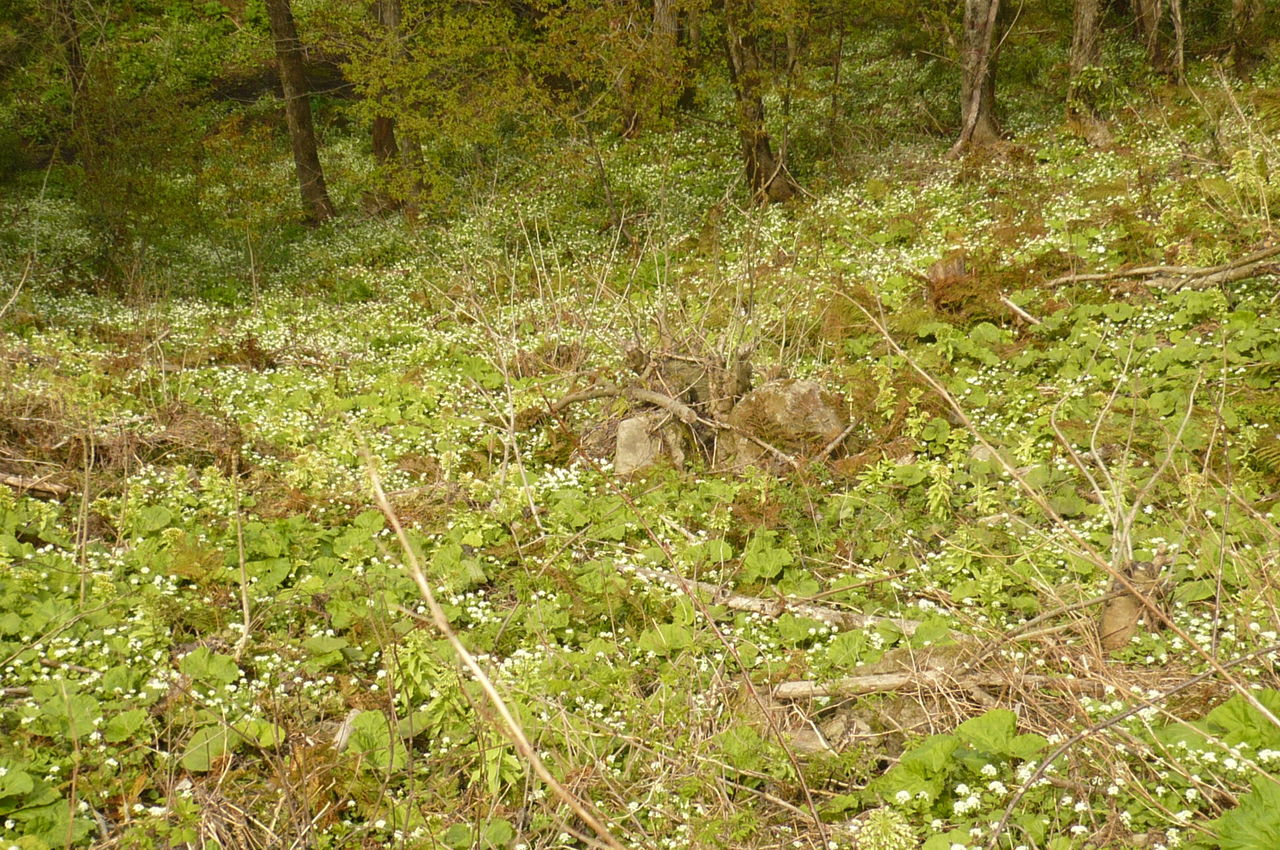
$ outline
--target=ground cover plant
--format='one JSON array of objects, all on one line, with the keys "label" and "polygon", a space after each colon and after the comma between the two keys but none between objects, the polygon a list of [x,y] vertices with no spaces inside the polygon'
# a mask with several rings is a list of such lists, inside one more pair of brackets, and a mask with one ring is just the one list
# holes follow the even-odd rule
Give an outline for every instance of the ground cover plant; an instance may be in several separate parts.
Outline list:
[{"label": "ground cover plant", "polygon": [[[0,847],[859,848],[1268,848],[1280,846],[1280,617],[1273,578],[1280,549],[1280,345],[1270,213],[1280,157],[1267,131],[1274,62],[1240,84],[1206,61],[1179,87],[1135,73],[1122,40],[1108,46],[1117,82],[1096,86],[1096,102],[1117,108],[1102,141],[1067,123],[1040,83],[1065,56],[1047,42],[1007,103],[1009,139],[957,158],[919,115],[946,108],[949,80],[936,64],[894,52],[891,30],[841,47],[850,102],[889,143],[821,160],[828,109],[798,104],[790,115],[802,195],[783,205],[752,205],[732,139],[697,126],[531,151],[432,222],[379,210],[306,228],[293,215],[287,142],[263,126],[260,103],[210,120],[197,177],[159,168],[145,177],[161,199],[192,191],[211,223],[151,220],[120,242],[50,168],[3,195],[0,356]],[[843,426],[805,449],[669,385],[681,362],[729,374],[746,362],[755,386],[816,384]],[[325,160],[336,196],[376,166],[333,115]],[[639,414],[670,438],[656,463],[620,473],[617,436]],[[84,285],[131,256],[121,287]],[[725,82],[701,96],[731,102]]]}]

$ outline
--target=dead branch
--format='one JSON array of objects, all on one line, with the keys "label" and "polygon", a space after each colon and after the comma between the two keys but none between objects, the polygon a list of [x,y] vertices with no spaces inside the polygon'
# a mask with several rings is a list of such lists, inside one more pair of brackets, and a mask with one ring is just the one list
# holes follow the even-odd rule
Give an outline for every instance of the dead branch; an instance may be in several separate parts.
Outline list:
[{"label": "dead branch", "polygon": [[1257,274],[1270,258],[1280,255],[1280,246],[1272,246],[1252,253],[1227,263],[1209,267],[1177,266],[1162,265],[1122,269],[1110,272],[1068,275],[1051,280],[1046,285],[1050,288],[1072,283],[1106,281],[1128,278],[1153,278],[1148,283],[1159,286],[1172,286],[1175,290],[1191,286],[1198,288],[1227,283]]},{"label": "dead branch", "polygon": [[894,673],[877,673],[843,678],[829,682],[797,681],[781,683],[774,688],[773,697],[784,700],[797,700],[833,696],[853,696],[916,689],[969,689],[987,687],[1011,687],[1057,689],[1077,693],[1102,694],[1107,684],[1100,680],[1013,674],[997,671],[982,671],[957,675],[954,671],[935,668]]},{"label": "dead branch", "polygon": [[1043,323],[1014,302],[1006,294],[999,297],[1000,302],[1021,319],[1031,325],[1039,325]]},{"label": "dead branch", "polygon": [[637,576],[677,587],[684,586],[708,595],[712,604],[723,605],[733,610],[756,613],[775,618],[785,613],[816,619],[843,630],[875,628],[881,624],[890,624],[909,636],[920,626],[919,621],[862,614],[783,598],[777,599],[766,599],[734,593],[721,586],[705,582],[691,580],[652,568],[638,567],[632,570]]},{"label": "dead branch", "polygon": [[39,478],[33,478],[0,473],[0,482],[20,492],[29,492],[36,495],[60,500],[65,498],[72,492],[70,487]]},{"label": "dead branch", "polygon": [[837,436],[833,439],[815,456],[815,460],[820,463],[825,461],[848,437],[855,430],[859,423],[855,422],[849,425]]},{"label": "dead branch", "polygon": [[798,470],[801,465],[795,458],[747,431],[719,419],[701,416],[693,408],[670,396],[644,388],[631,386],[620,387],[609,384],[598,384],[585,390],[566,395],[550,406],[551,414],[560,413],[573,404],[602,398],[626,398],[640,403],[649,404],[667,411],[682,423],[691,426],[699,424],[721,431],[729,431],[750,440],[792,468]]}]

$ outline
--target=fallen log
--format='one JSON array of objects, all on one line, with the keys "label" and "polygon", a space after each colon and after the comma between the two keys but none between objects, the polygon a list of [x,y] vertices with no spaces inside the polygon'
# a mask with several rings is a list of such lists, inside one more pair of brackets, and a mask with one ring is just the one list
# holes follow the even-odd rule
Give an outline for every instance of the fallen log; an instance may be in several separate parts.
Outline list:
[{"label": "fallen log", "polygon": [[874,628],[882,624],[890,624],[906,635],[912,634],[921,623],[910,619],[869,615],[782,598],[767,599],[739,594],[715,584],[687,579],[680,576],[651,568],[637,567],[633,571],[636,576],[652,581],[659,581],[682,590],[699,592],[707,595],[712,604],[723,605],[733,610],[759,614],[775,618],[785,613],[812,618],[842,630]]},{"label": "fallen log", "polygon": [[1269,266],[1276,265],[1267,261],[1280,255],[1280,246],[1271,246],[1220,265],[1205,267],[1158,265],[1115,270],[1111,272],[1076,274],[1063,276],[1049,281],[1045,286],[1054,287],[1073,283],[1106,281],[1130,278],[1152,278],[1148,282],[1152,285],[1171,287],[1176,291],[1185,287],[1202,288],[1247,278],[1263,272]]},{"label": "fallen log", "polygon": [[67,497],[73,491],[70,487],[43,479],[0,473],[0,483],[8,486],[22,493],[31,493],[35,495],[61,500]]},{"label": "fallen log", "polygon": [[1013,675],[999,671],[981,671],[957,674],[952,671],[937,668],[893,673],[876,673],[839,679],[830,682],[800,681],[784,682],[774,687],[773,696],[781,700],[797,700],[838,696],[854,696],[914,689],[968,689],[986,687],[1010,687],[1056,689],[1075,693],[1102,694],[1107,684],[1099,680],[1078,679],[1040,675]]}]

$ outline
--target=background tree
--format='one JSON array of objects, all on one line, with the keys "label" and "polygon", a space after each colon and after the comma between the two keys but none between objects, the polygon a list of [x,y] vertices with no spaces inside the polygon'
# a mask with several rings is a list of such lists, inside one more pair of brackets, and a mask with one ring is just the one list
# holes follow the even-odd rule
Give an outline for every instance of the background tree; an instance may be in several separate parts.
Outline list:
[{"label": "background tree", "polygon": [[1073,7],[1072,41],[1070,51],[1070,72],[1068,98],[1068,111],[1072,116],[1092,121],[1098,118],[1098,106],[1095,93],[1097,80],[1096,73],[1101,61],[1101,49],[1099,19],[1101,0],[1075,0]]},{"label": "background tree", "polygon": [[951,150],[953,155],[974,145],[988,144],[999,139],[999,130],[995,114],[995,71],[997,46],[994,41],[1001,0],[966,0],[963,25],[963,41],[961,59],[961,127],[959,137]]},{"label": "background tree", "polygon": [[724,5],[724,30],[729,73],[736,107],[735,120],[750,190],[756,201],[776,202],[788,200],[799,189],[786,168],[784,148],[775,153],[765,122],[764,91],[766,83],[766,67],[762,57],[755,27],[756,8],[750,0],[727,0]]},{"label": "background tree", "polygon": [[329,197],[318,154],[309,96],[303,65],[303,49],[297,34],[289,0],[266,0],[266,7],[277,59],[288,128],[303,206],[309,220],[318,223],[331,218],[336,212]]}]

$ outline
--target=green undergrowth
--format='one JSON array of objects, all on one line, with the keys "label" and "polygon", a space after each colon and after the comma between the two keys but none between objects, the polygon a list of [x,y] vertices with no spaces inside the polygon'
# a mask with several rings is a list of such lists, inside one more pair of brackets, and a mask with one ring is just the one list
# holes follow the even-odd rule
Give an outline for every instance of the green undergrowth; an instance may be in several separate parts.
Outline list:
[{"label": "green undergrowth", "polygon": [[[21,848],[227,846],[581,847],[587,828],[528,771],[480,689],[436,631],[368,485],[375,468],[455,630],[494,682],[551,771],[628,846],[643,847],[1049,848],[1272,847],[1277,845],[1276,523],[1280,470],[1280,317],[1269,272],[1209,289],[1101,281],[1045,284],[1059,275],[1134,265],[1211,265],[1243,255],[1269,238],[1275,155],[1246,113],[1218,112],[1171,93],[1189,128],[1179,135],[1139,112],[1104,150],[1024,115],[1016,141],[984,156],[943,162],[935,139],[790,208],[748,210],[717,200],[736,175],[732,149],[693,131],[663,140],[676,152],[656,166],[644,147],[610,150],[610,175],[647,217],[634,244],[609,236],[569,189],[526,192],[471,209],[452,228],[411,232],[387,220],[349,221],[302,236],[255,290],[244,281],[241,255],[189,257],[205,297],[132,300],[65,291],[51,277],[76,274],[76,232],[46,244],[49,280],[21,291],[0,326],[0,471],[66,489],[0,492],[0,840]],[[724,350],[752,343],[757,375],[806,376],[841,394],[855,423],[846,451],[786,473],[713,469],[701,459],[623,479],[582,437],[626,408],[606,398],[530,416],[597,379],[625,381],[623,351],[634,344]],[[870,664],[945,657],[984,641],[995,682],[781,704],[771,689],[784,681],[832,682]],[[1099,650],[1087,601],[1107,592],[1129,556],[1164,562],[1163,624],[1149,624],[1113,653]],[[885,619],[842,630],[804,610],[761,614],[729,596],[797,600]],[[964,254],[969,281],[922,283],[935,260]],[[857,733],[818,752],[798,742],[837,719]],[[62,201],[46,198],[30,225],[61,231]],[[1039,322],[1017,320],[1000,294]]]}]

